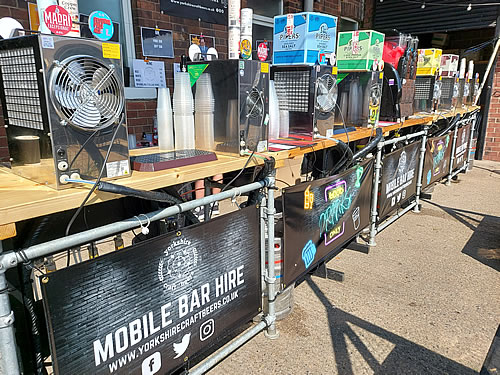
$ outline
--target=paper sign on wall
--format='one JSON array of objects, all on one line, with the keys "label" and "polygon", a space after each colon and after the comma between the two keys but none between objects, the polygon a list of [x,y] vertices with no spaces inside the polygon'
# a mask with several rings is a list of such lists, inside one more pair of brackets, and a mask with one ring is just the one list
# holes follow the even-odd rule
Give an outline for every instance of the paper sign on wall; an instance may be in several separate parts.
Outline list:
[{"label": "paper sign on wall", "polygon": [[135,87],[166,87],[165,74],[164,63],[159,61],[147,61],[136,59],[134,59],[133,63],[134,77]]},{"label": "paper sign on wall", "polygon": [[78,0],[59,0],[59,5],[65,8],[69,14],[71,18],[72,22],[72,27],[70,31],[65,35],[75,37],[80,37],[80,26],[77,22],[79,21],[78,2]]}]

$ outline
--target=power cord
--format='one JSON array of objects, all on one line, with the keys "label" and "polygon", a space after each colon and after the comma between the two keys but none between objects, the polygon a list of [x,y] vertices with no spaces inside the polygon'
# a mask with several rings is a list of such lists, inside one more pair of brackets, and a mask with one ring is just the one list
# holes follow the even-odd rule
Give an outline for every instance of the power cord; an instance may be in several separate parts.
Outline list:
[{"label": "power cord", "polygon": [[[120,121],[117,125],[115,130],[113,133],[106,155],[104,159],[103,164],[98,177],[86,196],[76,211],[71,218],[66,228],[65,236],[68,236],[71,228],[74,222],[82,210],[84,206],[90,197],[96,189],[104,173],[106,166],[107,161],[109,157],[117,134],[123,122],[124,116],[123,114]],[[67,252],[67,268],[70,264],[70,249]]]}]

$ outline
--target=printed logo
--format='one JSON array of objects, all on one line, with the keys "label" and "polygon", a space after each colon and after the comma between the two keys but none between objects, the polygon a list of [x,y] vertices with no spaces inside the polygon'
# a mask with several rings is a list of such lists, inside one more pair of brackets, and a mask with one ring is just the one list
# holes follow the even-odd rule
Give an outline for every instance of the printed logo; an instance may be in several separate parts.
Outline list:
[{"label": "printed logo", "polygon": [[319,30],[315,35],[315,38],[319,40],[328,41],[329,41],[331,37],[330,36],[328,33],[328,27],[326,23],[324,23],[320,25]]},{"label": "printed logo", "polygon": [[399,174],[403,174],[405,171],[406,170],[407,158],[406,152],[403,150],[400,155],[400,157],[398,163],[398,172]]},{"label": "printed logo", "polygon": [[176,354],[175,358],[174,359],[178,358],[184,354],[188,347],[189,346],[191,333],[189,333],[184,335],[180,343],[173,343],[173,349]]},{"label": "printed logo", "polygon": [[304,247],[302,251],[302,259],[304,263],[306,269],[311,265],[314,259],[316,252],[316,247],[312,241],[313,240],[309,240]]},{"label": "printed logo", "polygon": [[189,284],[193,279],[198,262],[198,250],[192,245],[190,240],[182,238],[172,240],[170,244],[164,252],[164,256],[160,260],[158,266],[158,278],[166,290],[173,291]]},{"label": "printed logo", "polygon": [[209,338],[214,334],[215,330],[215,324],[214,319],[210,319],[200,325],[200,341],[204,341]]},{"label": "printed logo", "polygon": [[304,192],[304,209],[307,210],[311,210],[313,209],[314,199],[314,193],[310,192],[310,185],[309,185]]},{"label": "printed logo", "polygon": [[142,375],[152,375],[157,373],[161,368],[161,356],[160,352],[156,352],[151,355],[145,359],[143,360],[141,368],[142,368]]},{"label": "printed logo", "polygon": [[355,231],[356,230],[359,228],[360,224],[360,210],[359,206],[353,210],[352,217],[353,222],[354,226]]}]

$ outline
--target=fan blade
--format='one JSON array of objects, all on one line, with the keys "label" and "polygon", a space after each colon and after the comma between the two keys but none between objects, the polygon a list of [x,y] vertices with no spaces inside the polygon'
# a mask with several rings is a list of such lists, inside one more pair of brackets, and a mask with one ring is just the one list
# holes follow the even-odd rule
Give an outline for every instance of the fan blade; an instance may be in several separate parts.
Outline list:
[{"label": "fan blade", "polygon": [[73,85],[77,85],[81,84],[84,79],[85,75],[85,69],[83,65],[79,62],[75,60],[72,60],[67,66],[68,75]]},{"label": "fan blade", "polygon": [[80,95],[79,91],[73,91],[68,89],[64,89],[57,85],[53,87],[56,100],[58,101],[60,105],[69,109],[77,109],[81,104]]},{"label": "fan blade", "polygon": [[118,106],[118,101],[117,97],[113,94],[108,93],[104,93],[104,94],[99,95],[98,100],[96,104],[98,109],[99,110],[101,115],[108,118],[112,117],[115,113]]},{"label": "fan blade", "polygon": [[92,87],[94,88],[98,86],[100,91],[106,90],[110,85],[111,84],[111,80],[109,76],[107,77],[105,82],[102,82],[108,74],[109,70],[106,69],[102,67],[96,70],[93,75],[92,80]]},{"label": "fan blade", "polygon": [[98,126],[101,120],[101,115],[99,110],[96,105],[93,101],[89,101],[75,111],[73,120],[74,124],[83,128],[94,128]]}]

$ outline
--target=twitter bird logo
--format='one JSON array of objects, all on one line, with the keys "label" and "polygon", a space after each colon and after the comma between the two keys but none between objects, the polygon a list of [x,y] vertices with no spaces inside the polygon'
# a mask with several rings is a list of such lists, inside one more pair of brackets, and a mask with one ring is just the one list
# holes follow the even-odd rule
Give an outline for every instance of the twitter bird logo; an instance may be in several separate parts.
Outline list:
[{"label": "twitter bird logo", "polygon": [[182,355],[184,354],[188,347],[189,346],[191,333],[187,333],[189,334],[184,335],[180,343],[173,343],[173,349],[176,354],[176,355],[174,359],[178,358]]}]

